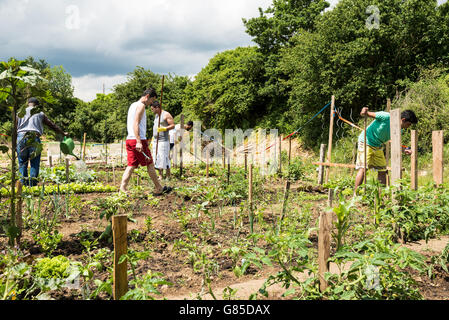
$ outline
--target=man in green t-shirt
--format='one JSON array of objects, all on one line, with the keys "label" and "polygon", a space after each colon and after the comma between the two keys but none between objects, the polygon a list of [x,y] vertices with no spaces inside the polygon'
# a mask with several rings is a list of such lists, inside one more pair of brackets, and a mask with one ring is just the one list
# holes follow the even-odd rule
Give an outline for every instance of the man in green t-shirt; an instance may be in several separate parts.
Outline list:
[{"label": "man in green t-shirt", "polygon": [[[390,140],[390,114],[387,112],[372,112],[366,107],[362,109],[360,115],[363,117],[369,117],[375,119],[366,129],[367,151],[367,169],[372,168],[378,171],[378,178],[381,183],[385,185],[386,183],[386,169],[387,165],[382,146],[384,144]],[[356,166],[356,170],[358,170],[355,182],[354,195],[358,187],[363,183],[365,175],[364,150],[365,146],[365,134],[363,130],[358,139],[358,149]],[[414,112],[410,110],[406,110],[401,113],[401,129],[408,129],[412,124],[416,124],[418,120]],[[404,153],[409,155],[411,154],[411,150],[404,150]]]}]

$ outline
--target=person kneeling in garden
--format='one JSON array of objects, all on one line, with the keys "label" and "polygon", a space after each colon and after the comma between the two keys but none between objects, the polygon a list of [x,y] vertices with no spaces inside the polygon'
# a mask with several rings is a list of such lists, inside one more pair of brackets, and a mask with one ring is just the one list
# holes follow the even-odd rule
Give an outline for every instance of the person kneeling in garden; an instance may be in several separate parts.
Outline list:
[{"label": "person kneeling in garden", "polygon": [[156,91],[152,88],[144,91],[140,99],[129,107],[127,119],[127,125],[128,135],[126,141],[126,146],[128,165],[123,175],[120,188],[120,192],[127,192],[127,187],[133,171],[140,166],[146,166],[149,175],[155,187],[154,195],[161,195],[172,191],[172,187],[162,187],[157,176],[154,165],[152,156],[148,146],[148,141],[146,137],[147,125],[147,120],[145,107],[149,106],[154,102],[157,97]]},{"label": "person kneeling in garden", "polygon": [[[363,117],[368,117],[376,119],[366,128],[367,152],[367,167],[368,169],[372,168],[378,171],[378,179],[381,184],[386,185],[387,164],[382,145],[390,140],[390,114],[384,111],[378,112],[370,112],[368,108],[366,107],[362,109],[360,115]],[[356,170],[358,170],[355,182],[354,195],[356,195],[357,188],[363,183],[365,176],[365,162],[364,158],[365,150],[365,134],[363,130],[358,139],[358,149],[356,165]],[[416,124],[418,120],[414,112],[410,110],[406,110],[401,113],[401,129],[408,129],[412,124]],[[410,155],[413,151],[406,149],[403,153]]]}]

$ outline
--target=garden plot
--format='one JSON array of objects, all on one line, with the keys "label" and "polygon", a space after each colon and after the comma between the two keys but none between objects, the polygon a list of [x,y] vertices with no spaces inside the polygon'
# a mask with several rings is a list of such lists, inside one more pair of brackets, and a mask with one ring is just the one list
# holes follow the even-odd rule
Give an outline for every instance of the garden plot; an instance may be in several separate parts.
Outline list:
[{"label": "garden plot", "polygon": [[[123,169],[112,170],[103,166],[90,167],[91,181],[82,183],[102,185],[104,190],[78,193],[61,183],[59,189],[50,180],[64,177],[64,170],[42,173],[48,176],[46,186],[54,188],[48,193],[24,194],[23,211],[24,227],[20,250],[6,250],[1,260],[2,284],[9,275],[10,291],[1,293],[7,298],[24,299],[48,298],[55,299],[112,299],[113,283],[113,247],[110,217],[121,213],[128,216],[127,261],[129,291],[122,299],[364,299],[448,299],[449,285],[447,279],[447,234],[449,226],[446,215],[449,198],[444,188],[423,187],[416,192],[403,188],[400,204],[393,205],[389,196],[392,190],[379,191],[375,183],[369,179],[366,194],[362,193],[357,202],[351,202],[352,179],[346,177],[333,180],[323,186],[317,186],[315,168],[294,159],[290,167],[286,163],[283,175],[261,176],[255,168],[253,183],[253,211],[249,211],[247,174],[243,167],[233,167],[228,185],[226,169],[216,165],[210,167],[207,179],[204,165],[186,167],[182,179],[175,168],[173,180],[163,182],[174,187],[174,192],[158,198],[152,195],[152,186],[144,169],[136,170],[128,196],[116,192]],[[318,220],[320,212],[329,210],[327,188],[338,190],[333,202],[334,220],[331,242],[331,268],[326,276],[329,286],[326,292],[320,292],[317,257],[318,245]],[[405,244],[399,244],[395,229],[398,225],[405,236]],[[292,181],[287,202],[284,194],[287,175]],[[73,287],[53,279],[66,279],[71,277],[76,280]],[[7,237],[3,234],[0,239],[2,248],[6,248]],[[8,203],[2,200],[3,213]],[[280,224],[280,218],[284,209],[286,214]],[[422,250],[426,246],[436,251]],[[71,179],[78,179],[73,172]]]}]

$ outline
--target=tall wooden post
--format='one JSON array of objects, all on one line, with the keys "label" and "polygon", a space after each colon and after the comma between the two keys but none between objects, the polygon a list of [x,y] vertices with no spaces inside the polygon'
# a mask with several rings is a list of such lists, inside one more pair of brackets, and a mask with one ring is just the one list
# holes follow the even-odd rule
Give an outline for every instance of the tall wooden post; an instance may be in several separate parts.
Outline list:
[{"label": "tall wooden post", "polygon": [[[391,144],[389,140],[385,145],[386,147],[385,151],[385,155],[387,166],[387,167],[389,166],[390,156],[390,152]],[[389,97],[387,100],[387,110],[386,110],[389,114],[391,111],[391,100]]]},{"label": "tall wooden post", "polygon": [[53,166],[53,162],[51,153],[48,157],[49,165],[50,168],[54,167]]},{"label": "tall wooden post", "polygon": [[210,154],[209,156],[209,151],[206,147],[207,150],[206,153],[207,151],[206,156],[206,178],[209,178],[209,162]]},{"label": "tall wooden post", "polygon": [[16,225],[19,231],[19,232],[18,236],[16,240],[19,245],[21,239],[22,233],[23,224],[22,207],[23,202],[22,193],[23,186],[20,180],[19,179],[16,183],[17,194],[16,195],[17,200],[16,213]]},{"label": "tall wooden post", "polygon": [[292,137],[290,137],[289,140],[289,149],[288,162],[289,167],[291,163],[292,144]]},{"label": "tall wooden post", "polygon": [[231,162],[230,155],[228,155],[227,160],[228,160],[227,167],[227,183],[229,186],[230,180],[230,176],[231,166]]},{"label": "tall wooden post", "polygon": [[[332,96],[331,109],[330,121],[329,136],[328,151],[327,162],[331,164],[332,158],[332,153],[333,133],[334,122],[335,104],[335,96]],[[326,167],[326,177],[325,182],[327,183],[329,179],[330,171],[330,166]]]},{"label": "tall wooden post", "polygon": [[325,273],[329,271],[329,264],[328,260],[330,256],[330,232],[329,219],[328,215],[331,213],[325,211],[320,213],[319,220],[318,250],[319,279],[320,281],[320,291],[324,292],[329,285],[325,279]]},{"label": "tall wooden post", "polygon": [[83,155],[82,160],[85,161],[86,151],[86,139],[87,133],[84,133],[83,142]]},{"label": "tall wooden post", "polygon": [[368,148],[367,139],[367,115],[365,115],[364,122],[364,194],[366,194],[367,175],[368,174],[367,169],[368,168],[367,161],[367,152]]},{"label": "tall wooden post", "polygon": [[[323,184],[324,176],[324,166],[322,165],[321,164],[318,168],[318,184],[322,185]],[[324,163],[325,159],[325,150],[326,146],[325,144],[321,144],[320,151],[320,163]]]},{"label": "tall wooden post", "polygon": [[70,160],[67,156],[65,159],[66,178],[66,183],[69,183],[70,182],[69,169],[70,164]]},{"label": "tall wooden post", "polygon": [[128,290],[127,263],[127,259],[121,263],[119,262],[122,255],[127,254],[127,215],[118,215],[112,217],[112,226],[113,234],[114,250],[113,273],[113,296],[114,300],[119,300]]},{"label": "tall wooden post", "polygon": [[443,133],[445,133],[441,130],[442,131],[433,131],[432,135],[433,155],[433,171],[434,181],[437,187],[443,183]]},{"label": "tall wooden post", "polygon": [[282,172],[282,135],[280,135],[279,138],[279,174],[283,173]]},{"label": "tall wooden post", "polygon": [[411,189],[413,190],[417,190],[418,186],[418,139],[416,130],[412,130],[411,133],[411,152],[412,150],[411,159]]},{"label": "tall wooden post", "polygon": [[184,142],[183,137],[184,139],[184,123],[185,119],[183,114],[181,114],[181,119],[180,117],[181,125],[181,132],[180,151],[179,150],[180,154],[180,178],[182,177],[183,173],[183,148]]},{"label": "tall wooden post", "polygon": [[253,165],[251,162],[249,165],[249,180],[248,184],[249,186],[248,199],[250,211],[250,213],[252,212],[253,192]]},{"label": "tall wooden post", "polygon": [[391,143],[391,185],[394,185],[398,180],[402,178],[402,155],[401,132],[401,113],[400,109],[396,109],[391,111],[390,116]]}]

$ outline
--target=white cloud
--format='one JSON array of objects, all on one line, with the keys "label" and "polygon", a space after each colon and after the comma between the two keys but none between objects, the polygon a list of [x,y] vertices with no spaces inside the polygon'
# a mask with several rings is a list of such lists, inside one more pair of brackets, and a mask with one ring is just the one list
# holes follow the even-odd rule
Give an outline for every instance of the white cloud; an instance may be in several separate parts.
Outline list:
[{"label": "white cloud", "polygon": [[95,99],[97,93],[103,93],[103,85],[105,94],[111,93],[114,86],[121,83],[125,82],[127,80],[127,76],[122,75],[108,76],[98,76],[93,74],[90,74],[79,77],[72,77],[72,83],[75,89],[74,92],[74,96],[86,102],[89,102]]},{"label": "white cloud", "polygon": [[13,56],[20,59],[29,56],[48,61],[51,65],[61,65],[73,76],[76,92],[81,96],[91,97],[93,92],[101,88],[102,77],[117,79],[116,75],[131,72],[137,65],[162,74],[174,73],[180,75],[189,75],[198,73],[216,53],[239,46],[252,45],[251,37],[246,34],[242,19],[257,16],[259,7],[267,8],[273,0],[228,0],[224,2],[220,0],[131,0],[127,1],[119,0],[32,0],[0,0],[0,29],[7,31],[0,33],[0,61]]}]

